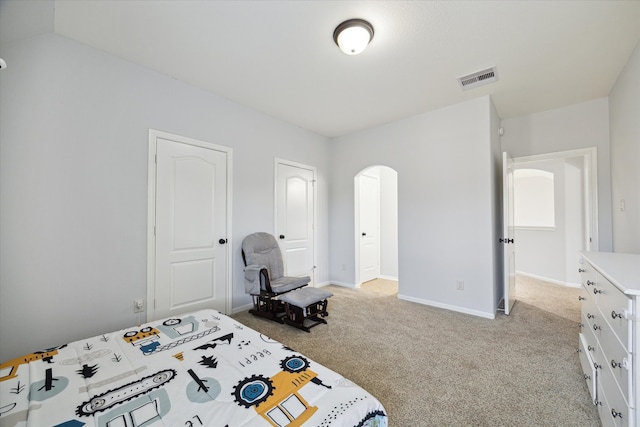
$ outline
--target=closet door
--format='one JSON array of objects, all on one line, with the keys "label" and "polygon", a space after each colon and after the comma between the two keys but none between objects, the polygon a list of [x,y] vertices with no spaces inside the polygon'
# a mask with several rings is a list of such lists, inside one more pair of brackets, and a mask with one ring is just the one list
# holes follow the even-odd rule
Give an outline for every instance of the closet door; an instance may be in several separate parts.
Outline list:
[{"label": "closet door", "polygon": [[227,153],[206,145],[177,137],[157,137],[156,142],[155,239],[154,297],[153,318],[161,318],[206,308],[212,308],[225,313],[228,306],[228,261],[229,253],[227,239]]},{"label": "closet door", "polygon": [[358,177],[359,183],[359,216],[360,234],[359,238],[360,270],[360,284],[377,278],[380,276],[380,248],[379,244],[380,238],[379,234],[380,224],[380,182],[379,177],[363,174]]},{"label": "closet door", "polygon": [[276,161],[276,190],[275,194],[276,218],[275,236],[283,253],[285,271],[285,275],[294,276],[311,276],[311,286],[315,284],[314,246],[315,174],[315,169],[308,166]]}]

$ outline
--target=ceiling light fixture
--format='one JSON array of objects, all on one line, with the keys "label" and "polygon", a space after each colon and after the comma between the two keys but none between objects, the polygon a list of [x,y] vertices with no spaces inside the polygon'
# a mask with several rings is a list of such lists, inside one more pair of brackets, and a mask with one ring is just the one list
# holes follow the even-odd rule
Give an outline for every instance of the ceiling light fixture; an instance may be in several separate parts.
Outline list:
[{"label": "ceiling light fixture", "polygon": [[333,36],[335,42],[344,53],[348,55],[356,55],[360,53],[365,49],[372,39],[374,35],[374,29],[370,23],[361,19],[350,19],[339,24],[334,31]]}]

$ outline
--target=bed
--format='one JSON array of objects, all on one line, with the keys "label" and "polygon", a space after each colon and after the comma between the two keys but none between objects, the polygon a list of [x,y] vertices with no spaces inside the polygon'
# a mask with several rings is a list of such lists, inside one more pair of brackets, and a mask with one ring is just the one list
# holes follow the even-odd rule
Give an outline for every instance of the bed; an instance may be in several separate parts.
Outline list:
[{"label": "bed", "polygon": [[339,374],[214,310],[205,310],[181,316],[156,321],[23,356],[0,365],[0,426],[97,426],[106,427],[161,426],[320,426],[388,426],[385,408],[371,394]]}]

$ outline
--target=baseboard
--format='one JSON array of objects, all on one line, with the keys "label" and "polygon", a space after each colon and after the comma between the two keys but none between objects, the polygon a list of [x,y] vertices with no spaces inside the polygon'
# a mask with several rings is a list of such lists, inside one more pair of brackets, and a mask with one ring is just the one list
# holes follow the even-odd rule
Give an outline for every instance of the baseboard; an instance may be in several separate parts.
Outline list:
[{"label": "baseboard", "polygon": [[251,303],[238,307],[236,307],[232,308],[232,314],[237,314],[237,313],[249,310],[253,308],[253,304]]},{"label": "baseboard", "polygon": [[360,285],[358,285],[350,283],[335,281],[331,281],[329,284],[355,289],[360,288]]},{"label": "baseboard", "polygon": [[314,286],[314,287],[319,288],[327,286],[332,284],[332,282],[324,282],[320,283],[316,283]]},{"label": "baseboard", "polygon": [[404,295],[398,294],[398,298],[404,300],[421,304],[449,310],[462,313],[476,316],[493,320],[495,317],[495,313],[490,313],[478,311],[456,306],[445,304],[427,300],[417,298]]},{"label": "baseboard", "polygon": [[516,271],[516,274],[534,279],[539,280],[558,285],[566,287],[575,288],[580,288],[582,285],[579,283],[570,283],[557,280],[549,278],[520,271]]}]

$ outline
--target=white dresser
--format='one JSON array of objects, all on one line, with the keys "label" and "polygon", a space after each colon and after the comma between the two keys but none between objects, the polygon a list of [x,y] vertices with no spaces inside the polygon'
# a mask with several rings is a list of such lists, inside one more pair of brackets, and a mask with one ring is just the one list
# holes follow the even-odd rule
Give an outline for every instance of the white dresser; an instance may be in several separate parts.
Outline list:
[{"label": "white dresser", "polygon": [[578,352],[582,368],[593,402],[597,406],[603,426],[624,426],[635,427],[640,420],[640,397],[638,391],[640,379],[640,303],[640,254],[627,254],[596,252],[582,252],[579,269],[582,275],[582,289],[580,298],[582,305]]}]

